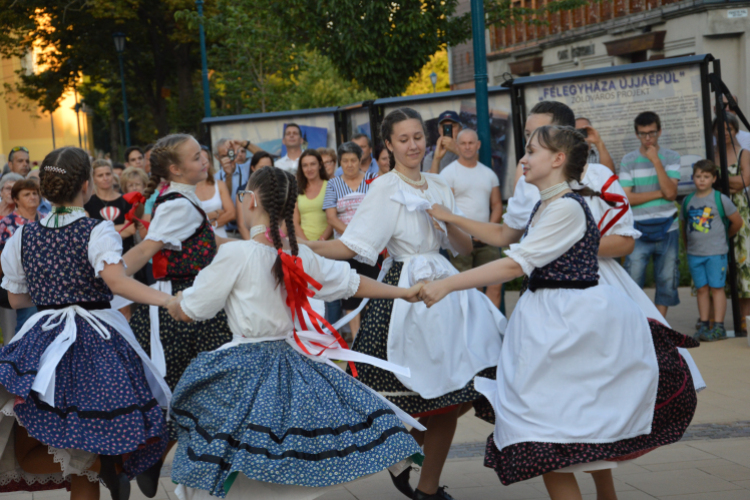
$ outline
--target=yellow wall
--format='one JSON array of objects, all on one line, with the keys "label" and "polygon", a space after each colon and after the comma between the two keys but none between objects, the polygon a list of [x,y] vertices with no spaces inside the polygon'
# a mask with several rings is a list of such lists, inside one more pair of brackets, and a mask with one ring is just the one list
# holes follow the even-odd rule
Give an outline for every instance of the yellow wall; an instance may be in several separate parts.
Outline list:
[{"label": "yellow wall", "polygon": [[[16,106],[13,110],[7,102],[4,95],[0,96],[0,168],[5,164],[11,148],[18,146],[24,146],[29,149],[31,161],[41,163],[44,157],[55,148],[66,146],[79,146],[79,129],[74,108],[76,102],[73,90],[64,95],[59,107],[52,115],[38,111],[28,112]],[[0,58],[0,82],[13,84],[17,78],[15,71],[21,69],[21,60],[17,58],[8,59]],[[79,114],[80,126],[80,145],[93,154],[93,138],[90,132],[90,118],[81,110]],[[54,121],[54,143],[53,145],[52,125]]]}]

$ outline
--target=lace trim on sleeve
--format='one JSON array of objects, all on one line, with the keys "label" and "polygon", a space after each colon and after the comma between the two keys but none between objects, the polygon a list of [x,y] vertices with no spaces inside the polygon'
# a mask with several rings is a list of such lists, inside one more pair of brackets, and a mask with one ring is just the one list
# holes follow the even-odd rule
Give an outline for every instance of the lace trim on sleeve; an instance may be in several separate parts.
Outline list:
[{"label": "lace trim on sleeve", "polygon": [[360,262],[373,266],[376,264],[379,252],[374,251],[355,242],[349,241],[343,235],[340,240],[343,244],[356,253],[354,259]]},{"label": "lace trim on sleeve", "polygon": [[6,276],[4,276],[0,285],[4,289],[11,293],[18,294],[23,294],[28,293],[28,285],[24,282],[11,281],[6,274]]},{"label": "lace trim on sleeve", "polygon": [[168,250],[181,251],[182,249],[182,242],[180,239],[172,237],[157,235],[159,234],[153,234],[149,232],[144,240],[150,240],[164,243],[164,248]]},{"label": "lace trim on sleeve", "polygon": [[348,299],[354,295],[358,290],[360,285],[361,279],[360,275],[356,271],[352,269],[350,273],[348,286],[345,294],[341,298],[344,300]]},{"label": "lace trim on sleeve", "polygon": [[99,277],[101,272],[104,268],[106,264],[117,264],[124,261],[120,252],[114,251],[110,251],[98,256],[97,261],[95,267],[94,265],[95,276]]}]

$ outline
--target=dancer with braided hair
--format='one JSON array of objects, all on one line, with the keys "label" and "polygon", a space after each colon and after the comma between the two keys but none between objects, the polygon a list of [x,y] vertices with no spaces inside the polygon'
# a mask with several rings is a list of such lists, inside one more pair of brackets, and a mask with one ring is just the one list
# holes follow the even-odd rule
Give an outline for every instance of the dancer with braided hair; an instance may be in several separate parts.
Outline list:
[{"label": "dancer with braided hair", "polygon": [[[217,351],[202,354],[189,365],[176,389],[171,412],[180,434],[171,479],[180,484],[176,493],[183,500],[219,498],[312,499],[341,484],[391,467],[401,471],[421,450],[401,421],[420,428],[417,422],[332,363],[332,359],[374,363],[407,376],[408,370],[350,351],[339,335],[319,333],[326,321],[309,306],[308,297],[330,300],[361,297],[414,300],[421,286],[398,288],[358,275],[348,263],[332,261],[316,256],[307,246],[297,244],[292,221],[298,188],[294,176],[277,168],[262,168],[251,175],[246,189],[237,193],[251,239],[223,244],[213,262],[199,273],[194,283],[169,310],[173,316],[187,322],[206,320],[225,309],[234,340]],[[285,221],[289,239],[281,237],[279,226]],[[307,313],[311,326],[301,315]]]},{"label": "dancer with braided hair", "polygon": [[[149,259],[153,258],[153,273],[157,282],[153,287],[173,296],[192,285],[196,275],[213,260],[217,250],[217,239],[195,193],[196,185],[207,177],[208,171],[201,159],[201,147],[191,135],[174,134],[160,139],[150,152],[151,177],[145,195],[148,199],[162,181],[169,181],[169,187],[157,199],[153,206],[152,217],[146,238],[123,256],[130,276],[145,266]],[[133,313],[130,324],[141,346],[148,353],[171,389],[174,389],[187,366],[200,352],[213,350],[232,340],[225,313],[221,312],[209,321],[193,324],[180,323],[172,319],[165,309],[140,307]],[[138,477],[138,485],[147,497],[151,498],[157,493],[159,473],[162,463],[157,463],[148,471]],[[169,422],[170,442],[178,438],[173,423]]]},{"label": "dancer with braided hair", "polygon": [[40,312],[30,317],[8,346],[0,351],[0,491],[35,491],[68,487],[73,500],[98,500],[100,479],[110,489],[113,500],[128,500],[131,478],[149,468],[160,459],[167,445],[166,424],[159,406],[167,407],[171,392],[133,335],[123,315],[109,307],[114,293],[145,304],[164,306],[173,297],[142,285],[126,275],[122,260],[122,241],[111,222],[87,218],[83,206],[93,191],[92,167],[87,153],[79,148],[66,147],[52,151],[43,161],[40,175],[41,193],[54,204],[53,212],[39,221],[21,226],[7,243],[2,255],[3,282],[13,308],[36,306]]}]

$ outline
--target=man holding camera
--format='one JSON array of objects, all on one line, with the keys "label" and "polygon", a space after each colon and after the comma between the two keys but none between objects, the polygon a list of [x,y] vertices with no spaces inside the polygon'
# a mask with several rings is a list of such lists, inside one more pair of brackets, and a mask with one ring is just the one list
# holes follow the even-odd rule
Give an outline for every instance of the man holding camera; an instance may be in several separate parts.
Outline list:
[{"label": "man holding camera", "polygon": [[593,127],[589,119],[584,117],[577,117],[575,124],[576,129],[584,135],[586,141],[589,145],[589,154],[588,163],[597,163],[602,164],[615,173],[615,169],[614,162],[598,132]]},{"label": "man holding camera", "polygon": [[422,171],[438,174],[446,167],[455,161],[459,159],[459,152],[456,142],[459,133],[463,128],[457,113],[453,111],[445,111],[439,115],[438,122],[438,131],[439,137],[436,143],[435,150],[425,156],[422,165]]}]

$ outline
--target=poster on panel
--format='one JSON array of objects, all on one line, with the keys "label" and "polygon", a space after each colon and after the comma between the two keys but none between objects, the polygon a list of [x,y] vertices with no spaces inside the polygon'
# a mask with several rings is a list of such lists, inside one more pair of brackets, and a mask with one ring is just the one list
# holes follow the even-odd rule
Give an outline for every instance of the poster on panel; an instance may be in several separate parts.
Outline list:
[{"label": "poster on panel", "polygon": [[693,163],[706,157],[701,77],[699,64],[681,67],[658,69],[614,75],[597,76],[550,82],[530,83],[524,86],[524,102],[527,113],[537,102],[549,100],[563,102],[574,110],[576,117],[588,118],[603,140],[618,170],[623,155],[640,148],[640,143],[634,130],[634,119],[640,112],[653,111],[659,115],[662,127],[659,146],[677,151],[681,157],[680,193],[688,192],[694,187],[691,179]]}]

